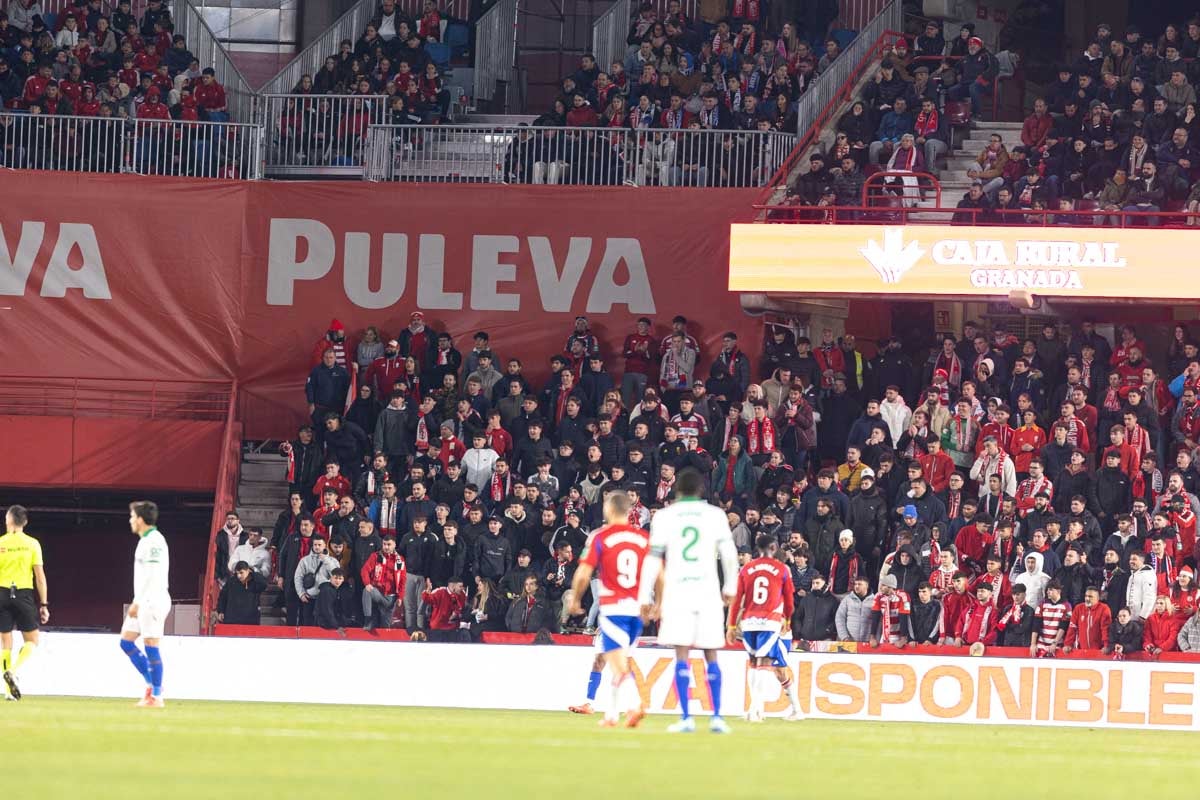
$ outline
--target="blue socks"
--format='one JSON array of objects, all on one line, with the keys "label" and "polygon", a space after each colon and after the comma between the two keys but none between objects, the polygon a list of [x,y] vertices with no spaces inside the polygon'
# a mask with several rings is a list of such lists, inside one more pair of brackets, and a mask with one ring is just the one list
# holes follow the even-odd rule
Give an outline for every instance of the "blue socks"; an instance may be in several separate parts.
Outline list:
[{"label": "blue socks", "polygon": [[149,665],[146,657],[137,646],[135,642],[121,639],[120,644],[121,649],[125,652],[131,662],[148,685],[152,685]]},{"label": "blue socks", "polygon": [[675,672],[675,685],[678,695],[682,719],[686,720],[690,718],[690,712],[689,693],[691,674],[690,666],[687,660],[677,660]]},{"label": "blue socks", "polygon": [[146,646],[146,655],[148,663],[148,677],[155,697],[161,696],[162,690],[163,668],[160,652],[158,647]]},{"label": "blue socks", "polygon": [[595,701],[598,690],[601,680],[602,673],[598,671],[591,671],[589,675],[587,687],[587,698],[589,702]]},{"label": "blue socks", "polygon": [[707,664],[707,670],[706,675],[711,697],[713,712],[713,717],[720,717],[721,699],[722,674],[718,663],[715,661]]}]

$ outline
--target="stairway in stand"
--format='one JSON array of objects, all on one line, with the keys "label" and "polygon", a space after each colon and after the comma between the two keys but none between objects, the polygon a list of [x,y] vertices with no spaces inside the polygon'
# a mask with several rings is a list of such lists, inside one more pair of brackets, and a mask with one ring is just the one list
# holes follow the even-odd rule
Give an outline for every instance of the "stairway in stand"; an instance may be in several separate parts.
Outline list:
[{"label": "stairway in stand", "polygon": [[[237,508],[243,527],[260,527],[269,541],[278,514],[287,508],[288,483],[286,458],[274,452],[257,452],[243,449]],[[283,608],[275,605],[281,592],[273,585],[261,597],[260,606],[263,626],[275,626],[284,624]]]},{"label": "stairway in stand", "polygon": [[[946,154],[943,167],[927,170],[938,177],[941,187],[941,207],[953,208],[968,191],[971,181],[967,174],[967,169],[976,164],[976,158],[987,145],[992,134],[1000,135],[1006,149],[1011,151],[1014,146],[1020,145],[1021,122],[1001,122],[975,121],[966,131],[965,137],[958,141],[958,147]],[[913,220],[932,221],[949,221],[950,214],[943,212],[916,212],[911,215]],[[917,205],[922,208],[936,208],[935,197],[928,195]],[[962,134],[956,134],[956,140]]]}]

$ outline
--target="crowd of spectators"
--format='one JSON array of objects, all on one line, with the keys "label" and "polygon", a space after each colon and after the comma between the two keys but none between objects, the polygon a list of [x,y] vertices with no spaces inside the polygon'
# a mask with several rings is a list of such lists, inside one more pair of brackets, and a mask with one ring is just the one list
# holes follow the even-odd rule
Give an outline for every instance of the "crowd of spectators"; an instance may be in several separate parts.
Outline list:
[{"label": "crowd of spectators", "polygon": [[[1108,25],[1099,25],[1094,39],[1077,58],[1058,65],[1056,80],[1032,103],[1032,112],[1023,121],[1019,144],[1009,149],[1001,135],[993,135],[964,173],[971,187],[959,202],[953,222],[1024,224],[1048,218],[1057,225],[1117,224],[1119,212],[1137,212],[1123,224],[1156,226],[1159,211],[1200,211],[1200,163],[1195,148],[1200,131],[1194,86],[1200,18],[1192,18],[1185,28],[1169,24],[1161,36],[1144,35],[1136,25],[1116,37]],[[1020,59],[1008,52],[991,55],[968,23],[948,46],[936,22],[914,41],[900,38],[884,56],[876,75],[838,123],[836,137],[828,151],[814,154],[809,169],[790,186],[785,204],[801,206],[861,206],[865,178],[880,170],[901,173],[939,172],[940,160],[949,153],[951,124],[965,124],[984,115],[998,78],[1010,73]],[[885,180],[907,205],[915,205],[922,193],[915,176],[896,175]],[[956,57],[941,61],[926,56]]]},{"label": "crowd of spectators", "polygon": [[140,20],[132,14],[130,0],[120,0],[114,11],[101,0],[77,0],[51,20],[50,26],[37,0],[14,0],[0,16],[0,100],[5,108],[34,114],[157,119],[228,121],[225,90],[216,80],[211,66],[202,66],[181,35],[173,35],[174,23],[162,0],[150,0]]},{"label": "crowd of spectators", "polygon": [[[644,526],[672,497],[678,471],[695,468],[707,479],[709,501],[724,508],[743,562],[760,533],[774,537],[796,584],[795,636],[809,642],[1021,646],[1037,657],[1078,649],[1114,654],[1200,649],[1200,623],[1195,623],[1200,426],[1200,347],[1182,323],[1153,359],[1133,326],[1121,326],[1112,342],[1088,319],[1069,330],[1049,321],[1034,338],[1019,339],[998,322],[988,331],[973,321],[911,356],[893,336],[868,358],[852,335],[823,330],[817,342],[772,325],[753,360],[731,332],[707,359],[681,316],[665,332],[643,317],[616,353],[604,353],[584,317],[577,318],[545,381],[531,382],[519,357],[502,361],[488,332],[479,331],[459,350],[449,333],[432,330],[415,311],[409,326],[389,339],[369,327],[356,347],[336,319],[315,347],[306,393],[313,421],[282,447],[289,460],[290,500],[269,538],[243,531],[234,516],[218,536],[218,574],[236,573],[239,593],[274,574],[286,598],[288,622],[382,627],[398,622],[410,632],[454,640],[492,631],[588,630],[596,607],[584,597],[590,617],[569,617],[571,578],[607,492],[625,492],[631,502],[630,523]],[[339,568],[345,577],[334,616],[316,617],[324,587]]]},{"label": "crowd of spectators", "polygon": [[[662,17],[651,3],[641,3],[629,27],[624,58],[600,65],[593,54],[584,54],[575,72],[563,78],[553,106],[534,121],[534,128],[611,128],[609,135],[544,131],[522,136],[511,145],[505,167],[510,179],[526,182],[612,183],[628,172],[626,162],[638,162],[638,184],[702,186],[751,186],[765,183],[792,147],[768,137],[746,137],[747,132],[797,133],[797,101],[839,55],[850,34],[835,29],[836,4],[812,3],[803,20],[779,20],[776,7],[756,0],[716,0],[699,4],[697,20],[687,16],[678,0],[670,0]],[[724,131],[725,135],[680,137],[665,131]]]}]

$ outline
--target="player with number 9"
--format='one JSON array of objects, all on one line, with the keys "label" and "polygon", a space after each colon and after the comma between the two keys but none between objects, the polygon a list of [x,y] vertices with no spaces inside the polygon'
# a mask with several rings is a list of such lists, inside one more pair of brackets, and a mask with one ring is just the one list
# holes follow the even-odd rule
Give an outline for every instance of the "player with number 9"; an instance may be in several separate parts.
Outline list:
[{"label": "player with number 9", "polygon": [[627,523],[631,503],[625,493],[613,491],[604,500],[605,525],[590,537],[573,580],[574,600],[569,613],[575,615],[583,613],[580,602],[593,574],[598,571],[600,590],[596,602],[600,603],[599,629],[595,642],[611,669],[612,699],[601,722],[602,727],[616,727],[621,711],[626,711],[626,727],[636,727],[645,715],[630,669],[629,656],[642,630],[639,601],[639,579],[649,540],[648,532]]}]

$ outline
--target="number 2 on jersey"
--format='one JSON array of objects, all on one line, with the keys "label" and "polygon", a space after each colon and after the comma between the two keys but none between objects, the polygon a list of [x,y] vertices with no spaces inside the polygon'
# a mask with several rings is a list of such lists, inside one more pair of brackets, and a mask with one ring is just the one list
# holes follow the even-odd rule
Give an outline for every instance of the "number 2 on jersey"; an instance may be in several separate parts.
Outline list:
[{"label": "number 2 on jersey", "polygon": [[616,553],[617,579],[617,584],[626,589],[630,589],[637,585],[638,577],[638,553],[632,550],[626,549]]},{"label": "number 2 on jersey", "polygon": [[682,550],[681,557],[686,561],[696,561],[699,557],[692,552],[698,542],[700,533],[696,527],[692,526],[688,526],[682,529],[682,535],[689,540]]}]

